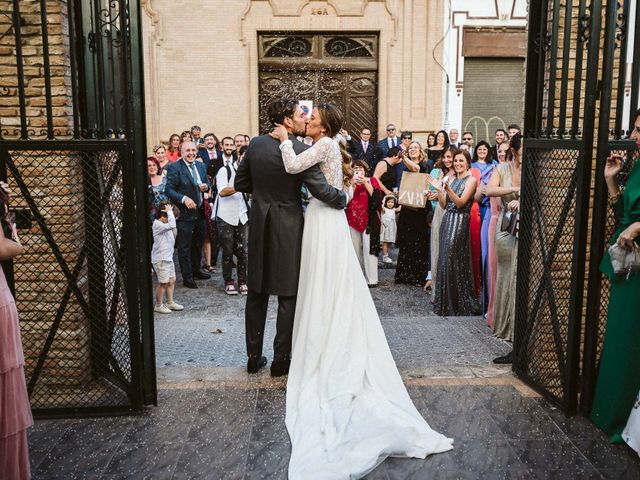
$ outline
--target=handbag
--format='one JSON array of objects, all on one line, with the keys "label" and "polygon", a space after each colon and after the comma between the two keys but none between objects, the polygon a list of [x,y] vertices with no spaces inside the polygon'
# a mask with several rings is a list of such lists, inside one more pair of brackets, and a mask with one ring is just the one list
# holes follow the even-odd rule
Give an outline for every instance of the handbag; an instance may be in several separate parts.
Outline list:
[{"label": "handbag", "polygon": [[513,212],[506,210],[503,214],[500,231],[506,232],[514,236],[517,236],[519,224],[519,212]]},{"label": "handbag", "polygon": [[616,243],[610,246],[608,250],[615,276],[628,278],[632,274],[640,271],[640,246],[634,242],[632,250],[627,250]]},{"label": "handbag", "polygon": [[403,206],[416,209],[422,209],[426,208],[427,201],[426,196],[427,174],[414,172],[404,172],[402,176],[398,197],[398,203]]}]

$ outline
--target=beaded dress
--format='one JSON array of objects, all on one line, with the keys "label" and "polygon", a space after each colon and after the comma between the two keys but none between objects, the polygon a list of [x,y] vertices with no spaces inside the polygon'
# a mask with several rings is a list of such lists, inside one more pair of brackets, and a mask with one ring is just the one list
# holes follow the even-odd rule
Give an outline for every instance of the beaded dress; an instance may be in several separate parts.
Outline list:
[{"label": "beaded dress", "polygon": [[[448,196],[447,203],[440,227],[439,250],[435,302],[435,313],[441,316],[463,316],[478,315],[480,308],[474,288],[471,260],[470,225],[470,216],[473,197],[462,208],[458,208]],[[455,178],[451,183],[450,187],[458,196],[462,196],[467,181],[476,181],[472,175],[462,178]]]}]

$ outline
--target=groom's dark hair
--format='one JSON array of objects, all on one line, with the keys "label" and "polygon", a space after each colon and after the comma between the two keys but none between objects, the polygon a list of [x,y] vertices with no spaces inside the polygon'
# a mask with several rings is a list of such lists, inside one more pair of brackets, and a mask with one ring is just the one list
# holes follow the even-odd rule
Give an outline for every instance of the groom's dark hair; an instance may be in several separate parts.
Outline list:
[{"label": "groom's dark hair", "polygon": [[284,118],[288,117],[292,118],[298,105],[298,100],[287,98],[282,98],[274,101],[269,105],[267,114],[272,127],[276,124],[284,124]]}]

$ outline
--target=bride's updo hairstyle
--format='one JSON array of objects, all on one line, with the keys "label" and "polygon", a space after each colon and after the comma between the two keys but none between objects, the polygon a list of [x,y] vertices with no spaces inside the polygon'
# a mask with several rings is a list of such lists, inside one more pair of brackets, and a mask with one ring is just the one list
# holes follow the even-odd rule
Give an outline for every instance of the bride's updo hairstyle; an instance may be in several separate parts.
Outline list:
[{"label": "bride's updo hairstyle", "polygon": [[[331,104],[325,103],[321,103],[316,106],[320,117],[321,124],[326,130],[326,135],[332,138],[336,136],[342,127],[344,117],[340,109]],[[338,142],[343,160],[342,167],[344,185],[349,186],[353,177],[354,173],[352,166],[352,159],[346,150],[342,142]]]}]

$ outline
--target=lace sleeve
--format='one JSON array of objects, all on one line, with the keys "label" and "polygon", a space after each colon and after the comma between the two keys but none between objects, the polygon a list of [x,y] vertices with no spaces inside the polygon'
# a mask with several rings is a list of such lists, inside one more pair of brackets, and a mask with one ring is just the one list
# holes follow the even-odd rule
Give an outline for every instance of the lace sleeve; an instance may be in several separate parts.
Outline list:
[{"label": "lace sleeve", "polygon": [[296,174],[306,170],[314,165],[318,164],[327,160],[331,154],[331,140],[322,138],[312,147],[297,155],[294,150],[292,142],[288,140],[280,144],[280,149],[282,153],[283,161],[287,173]]}]

